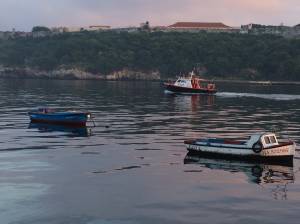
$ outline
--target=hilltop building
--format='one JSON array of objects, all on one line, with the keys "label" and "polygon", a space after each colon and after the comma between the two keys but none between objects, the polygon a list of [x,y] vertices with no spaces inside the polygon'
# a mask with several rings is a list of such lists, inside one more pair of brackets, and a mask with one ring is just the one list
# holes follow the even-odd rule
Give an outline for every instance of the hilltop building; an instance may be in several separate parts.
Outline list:
[{"label": "hilltop building", "polygon": [[282,24],[278,26],[270,25],[266,25],[256,24],[250,23],[252,24],[242,25],[241,28],[241,33],[248,34],[252,34],[256,35],[267,34],[278,35],[290,38],[299,38],[300,36],[300,24],[297,25],[292,27],[288,26],[285,26]]},{"label": "hilltop building", "polygon": [[138,27],[132,26],[130,27],[124,27],[112,28],[111,30],[118,33],[126,32],[130,33],[134,33],[139,31],[141,29]]},{"label": "hilltop building", "polygon": [[143,31],[147,30],[150,30],[150,25],[149,21],[147,21],[140,24],[140,30],[145,30]]},{"label": "hilltop building", "polygon": [[14,31],[0,31],[0,40],[5,40],[19,38],[25,38],[33,36],[31,32],[24,32],[18,31],[12,30]]},{"label": "hilltop building", "polygon": [[285,26],[281,25],[280,26],[266,25],[256,24],[250,23],[252,24],[242,25],[241,28],[241,33],[258,34],[273,34],[277,35],[282,33],[288,30],[290,27]]},{"label": "hilltop building", "polygon": [[58,34],[59,33],[63,33],[68,32],[68,28],[66,27],[55,27],[51,28],[51,31],[54,33]]},{"label": "hilltop building", "polygon": [[92,26],[82,27],[55,27],[51,28],[51,31],[55,33],[74,32],[89,31],[99,31],[108,30],[112,27],[108,26],[100,25],[90,25]]},{"label": "hilltop building", "polygon": [[2,40],[6,40],[14,37],[14,32],[6,31],[0,31],[0,39]]},{"label": "hilltop building", "polygon": [[201,31],[214,32],[237,32],[241,29],[228,26],[220,22],[178,22],[174,24],[167,27],[168,30],[186,32],[197,32]]},{"label": "hilltop building", "polygon": [[85,30],[90,31],[97,31],[108,30],[112,28],[110,26],[102,25],[93,25],[91,26],[90,26],[86,28],[84,28]]}]

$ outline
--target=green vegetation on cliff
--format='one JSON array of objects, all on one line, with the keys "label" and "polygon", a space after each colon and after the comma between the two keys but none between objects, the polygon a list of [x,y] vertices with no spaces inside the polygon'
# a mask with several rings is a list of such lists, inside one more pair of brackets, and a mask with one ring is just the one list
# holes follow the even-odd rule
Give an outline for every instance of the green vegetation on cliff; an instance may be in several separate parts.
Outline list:
[{"label": "green vegetation on cliff", "polygon": [[267,80],[300,80],[300,39],[286,39],[281,37],[266,35],[216,34],[210,33],[180,33],[172,32],[168,33],[158,32],[151,33],[145,32],[130,33],[104,32],[97,33],[89,32],[72,33],[67,33],[50,37],[38,38],[23,38],[11,40],[0,40],[0,66],[15,67],[27,67],[45,70],[53,70],[59,68],[78,68],[96,74],[106,74],[124,69],[140,71],[159,71],[163,77],[173,77],[181,73],[185,73],[195,68],[211,77],[220,78]]}]

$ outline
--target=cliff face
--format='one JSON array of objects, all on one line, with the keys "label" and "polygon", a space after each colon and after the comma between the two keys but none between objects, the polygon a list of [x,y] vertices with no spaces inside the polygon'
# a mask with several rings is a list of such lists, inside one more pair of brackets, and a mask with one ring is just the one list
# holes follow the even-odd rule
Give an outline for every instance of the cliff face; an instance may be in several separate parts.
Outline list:
[{"label": "cliff face", "polygon": [[45,71],[29,68],[3,68],[2,66],[2,70],[0,67],[0,77],[5,78],[26,79],[26,78],[47,79],[99,79],[103,78],[103,77],[82,71],[78,69],[61,69],[50,71]]},{"label": "cliff face", "polygon": [[147,73],[139,71],[134,71],[125,69],[120,71],[114,72],[106,76],[106,80],[160,80],[161,78],[161,76],[159,72],[147,72]]},{"label": "cliff face", "polygon": [[28,79],[30,78],[39,79],[65,79],[88,80],[160,80],[161,76],[159,72],[148,72],[134,71],[126,69],[119,71],[112,72],[112,73],[107,75],[90,73],[77,68],[67,69],[59,69],[51,71],[44,71],[36,69],[30,68],[11,68],[0,66],[0,78]]}]

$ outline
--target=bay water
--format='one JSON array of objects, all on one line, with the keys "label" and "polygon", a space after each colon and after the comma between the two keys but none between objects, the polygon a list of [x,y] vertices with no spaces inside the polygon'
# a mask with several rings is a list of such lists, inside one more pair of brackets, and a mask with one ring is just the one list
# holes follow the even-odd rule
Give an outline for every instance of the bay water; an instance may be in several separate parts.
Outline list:
[{"label": "bay water", "polygon": [[[298,86],[275,86],[224,84],[218,84],[219,91],[215,96],[199,95],[171,95],[165,93],[160,82],[120,82],[56,80],[0,80],[0,223],[15,224],[59,224],[70,223],[74,224],[185,223],[300,223],[300,157],[297,151],[294,161],[294,166],[270,165],[223,160],[189,155],[183,143],[185,139],[205,137],[223,137],[230,138],[247,137],[256,132],[275,131],[283,137],[290,138],[300,144],[300,90]],[[78,129],[56,126],[31,124],[27,112],[33,109],[46,106],[62,110],[71,109],[87,110],[92,112],[96,128],[90,122],[90,127]]]}]

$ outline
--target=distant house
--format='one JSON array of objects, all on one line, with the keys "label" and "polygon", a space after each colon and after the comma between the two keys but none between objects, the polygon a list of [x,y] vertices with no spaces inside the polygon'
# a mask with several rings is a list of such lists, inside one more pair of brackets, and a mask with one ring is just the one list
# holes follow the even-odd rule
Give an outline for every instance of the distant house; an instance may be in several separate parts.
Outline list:
[{"label": "distant house", "polygon": [[1,40],[5,40],[19,38],[25,38],[32,37],[32,32],[26,32],[18,31],[12,30],[14,31],[0,31],[0,38]]},{"label": "distant house", "polygon": [[95,31],[108,30],[112,27],[108,26],[100,25],[93,25],[91,26],[90,26],[86,28],[84,28],[85,30],[90,31]]},{"label": "distant house", "polygon": [[169,28],[180,29],[226,29],[230,28],[230,27],[222,23],[216,22],[212,23],[194,22],[178,22],[174,24],[169,26]]},{"label": "distant house", "polygon": [[293,27],[288,26],[284,26],[283,24],[277,26],[273,25],[251,24],[253,23],[245,25],[243,25],[241,27],[241,33],[248,34],[260,35],[261,34],[267,34],[283,36],[289,38],[299,38],[300,36],[300,26],[298,25],[297,25]]},{"label": "distant house", "polygon": [[19,31],[15,32],[15,37],[21,38],[25,38],[32,37],[32,32],[22,32]]},{"label": "distant house", "polygon": [[150,31],[151,28],[150,25],[149,21],[148,21],[141,23],[139,29],[141,31]]},{"label": "distant house", "polygon": [[130,27],[122,27],[110,29],[113,31],[119,33],[123,32],[134,33],[139,31],[139,27],[135,27],[134,26]]},{"label": "distant house", "polygon": [[299,29],[300,29],[300,24],[296,25],[295,24],[294,28]]},{"label": "distant house", "polygon": [[10,32],[12,31],[0,31],[0,39],[2,40],[6,40],[15,38],[15,33],[16,35],[15,31]]},{"label": "distant house", "polygon": [[151,27],[151,30],[155,32],[156,30],[156,32],[160,31],[163,32],[168,31],[168,27],[164,26],[153,26],[155,27]]},{"label": "distant house", "polygon": [[259,34],[274,34],[279,35],[285,32],[291,28],[286,26],[280,25],[281,26],[268,25],[256,24],[250,23],[252,24],[242,25],[241,28],[241,33]]},{"label": "distant house", "polygon": [[51,31],[34,31],[36,32],[32,32],[32,37],[35,38],[41,38],[51,36],[52,32],[51,34]]},{"label": "distant house", "polygon": [[55,31],[57,33],[69,32],[73,32],[90,31],[97,31],[108,30],[112,27],[108,26],[102,25],[90,25],[92,26],[82,27],[56,27],[52,28],[52,31]]},{"label": "distant house", "polygon": [[79,32],[83,30],[83,27],[65,27],[64,32]]},{"label": "distant house", "polygon": [[1,31],[0,32],[0,39],[5,39],[6,35],[5,37],[5,32]]},{"label": "distant house", "polygon": [[66,27],[52,27],[51,29],[52,33],[56,34],[68,32],[68,28]]}]

